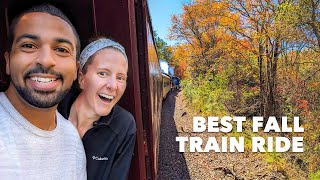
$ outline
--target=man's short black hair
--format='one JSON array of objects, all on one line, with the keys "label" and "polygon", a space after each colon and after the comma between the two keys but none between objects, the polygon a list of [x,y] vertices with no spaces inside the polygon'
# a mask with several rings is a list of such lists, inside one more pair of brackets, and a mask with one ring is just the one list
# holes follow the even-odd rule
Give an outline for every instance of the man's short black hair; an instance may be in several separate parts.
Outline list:
[{"label": "man's short black hair", "polygon": [[15,28],[21,17],[26,14],[34,12],[42,12],[47,13],[53,16],[59,17],[60,18],[69,24],[72,29],[77,41],[76,48],[76,58],[78,61],[80,54],[80,41],[79,36],[76,30],[71,22],[61,10],[50,4],[46,3],[46,4],[37,5],[30,8],[17,15],[12,21],[9,27],[9,30],[7,44],[6,50],[9,52],[11,52],[12,44],[13,44]]}]

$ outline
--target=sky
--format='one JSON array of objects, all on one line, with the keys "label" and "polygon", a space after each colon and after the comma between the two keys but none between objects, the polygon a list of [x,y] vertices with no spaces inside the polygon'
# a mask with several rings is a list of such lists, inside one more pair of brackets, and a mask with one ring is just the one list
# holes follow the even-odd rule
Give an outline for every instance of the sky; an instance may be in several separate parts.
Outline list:
[{"label": "sky", "polygon": [[170,45],[174,45],[176,41],[172,41],[168,39],[169,30],[171,26],[171,16],[174,15],[181,14],[182,12],[182,5],[185,0],[148,0],[149,9],[153,27],[153,29],[157,32],[158,36]]}]

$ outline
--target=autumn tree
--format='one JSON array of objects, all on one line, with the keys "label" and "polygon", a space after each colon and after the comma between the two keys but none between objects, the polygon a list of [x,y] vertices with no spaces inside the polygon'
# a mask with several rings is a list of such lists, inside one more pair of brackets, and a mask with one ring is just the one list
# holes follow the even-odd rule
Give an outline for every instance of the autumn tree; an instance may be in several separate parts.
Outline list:
[{"label": "autumn tree", "polygon": [[238,36],[247,39],[250,43],[252,48],[252,52],[256,55],[259,69],[260,107],[260,114],[266,117],[273,116],[280,116],[281,112],[279,109],[279,100],[277,92],[278,80],[278,70],[279,60],[285,47],[283,44],[291,41],[291,37],[296,33],[294,31],[290,31],[291,27],[289,26],[285,27],[281,25],[278,9],[282,2],[278,1],[251,1],[234,0],[228,1],[230,9],[235,13],[240,14],[241,26],[229,26],[230,30]]},{"label": "autumn tree", "polygon": [[189,62],[191,67],[190,70],[191,76],[195,78],[208,72],[215,72],[216,70],[215,64],[217,63],[217,59],[221,56],[223,52],[220,48],[216,48],[219,40],[223,38],[226,34],[223,28],[220,28],[222,24],[226,23],[227,19],[230,14],[227,6],[223,3],[217,3],[213,1],[202,1],[198,0],[183,6],[183,13],[180,15],[176,15],[172,16],[172,25],[169,37],[173,39],[177,40],[190,46],[189,52],[191,61]]},{"label": "autumn tree", "polygon": [[291,11],[289,14],[294,16],[295,12],[297,17],[296,25],[297,27],[302,29],[302,32],[304,32],[305,39],[310,43],[311,47],[315,49],[315,51],[320,52],[320,1],[318,0],[299,0],[297,1],[293,1],[292,3],[294,8],[291,8],[291,10],[296,10],[296,12]]},{"label": "autumn tree", "polygon": [[[227,27],[239,24],[239,16],[230,12],[229,8],[227,3],[217,2],[206,0],[197,1],[184,5],[182,14],[173,16],[170,37],[171,38],[182,42],[174,48],[173,59],[179,64],[187,65],[183,74],[189,76],[189,87],[200,86],[210,88],[201,93],[191,92],[190,93],[198,103],[202,103],[205,107],[208,104],[217,104],[217,106],[223,107],[229,111],[236,113],[245,113],[249,111],[256,112],[250,106],[256,102],[245,100],[242,93],[244,86],[254,86],[255,84],[252,71],[255,71],[251,60],[247,58],[251,52],[246,50],[250,45],[244,41],[241,45],[236,43],[237,38]],[[233,94],[235,102],[231,101],[230,94]],[[246,97],[250,98],[256,94],[252,93]],[[220,81],[225,83],[214,83],[211,81]],[[204,96],[210,97],[203,101]],[[200,87],[199,91],[202,91]],[[220,88],[226,88],[223,90]]]},{"label": "autumn tree", "polygon": [[191,61],[189,51],[188,51],[190,48],[188,44],[181,44],[181,45],[173,47],[172,62],[171,62],[174,68],[175,74],[175,75],[180,77],[180,78],[184,79],[188,76],[188,72],[189,62]]}]

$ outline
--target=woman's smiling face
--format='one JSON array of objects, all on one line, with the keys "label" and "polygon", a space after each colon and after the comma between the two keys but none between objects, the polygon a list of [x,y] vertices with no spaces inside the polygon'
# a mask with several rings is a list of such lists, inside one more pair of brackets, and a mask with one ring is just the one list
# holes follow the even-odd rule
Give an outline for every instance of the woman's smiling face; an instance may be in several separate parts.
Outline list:
[{"label": "woman's smiling face", "polygon": [[121,98],[126,88],[126,81],[127,77],[128,65],[127,61],[124,55],[119,51],[115,49],[111,48],[107,48],[100,50],[93,55],[91,60],[92,62],[88,63],[85,68],[87,68],[85,73],[79,73],[79,83],[82,90],[81,94],[85,96],[88,106],[94,113],[100,116],[104,116],[108,115],[114,106]]}]

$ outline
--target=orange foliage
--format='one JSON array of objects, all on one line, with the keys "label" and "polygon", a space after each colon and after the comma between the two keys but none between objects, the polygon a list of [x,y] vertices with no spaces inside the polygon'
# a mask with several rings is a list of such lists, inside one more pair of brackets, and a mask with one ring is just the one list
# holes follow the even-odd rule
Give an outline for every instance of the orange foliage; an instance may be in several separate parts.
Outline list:
[{"label": "orange foliage", "polygon": [[[172,27],[170,31],[169,39],[181,40],[181,44],[177,46],[173,53],[175,61],[174,65],[181,66],[180,68],[185,75],[186,66],[189,66],[188,70],[196,76],[199,74],[204,74],[209,71],[215,71],[219,68],[217,65],[219,57],[220,58],[225,54],[231,55],[235,57],[238,55],[232,51],[235,47],[235,38],[227,28],[224,27],[239,25],[239,16],[230,12],[227,3],[210,1],[208,0],[198,0],[191,4],[183,5],[183,13],[180,15],[176,15],[172,16]],[[181,60],[182,56],[184,59],[184,64]],[[249,44],[244,43],[246,47]],[[239,48],[243,50],[243,47]]]},{"label": "orange foliage", "polygon": [[175,68],[175,72],[176,76],[178,76],[182,78],[185,78],[187,75],[187,68],[189,65],[188,50],[187,46],[189,45],[179,45],[181,46],[174,47],[173,50],[172,63]]}]

